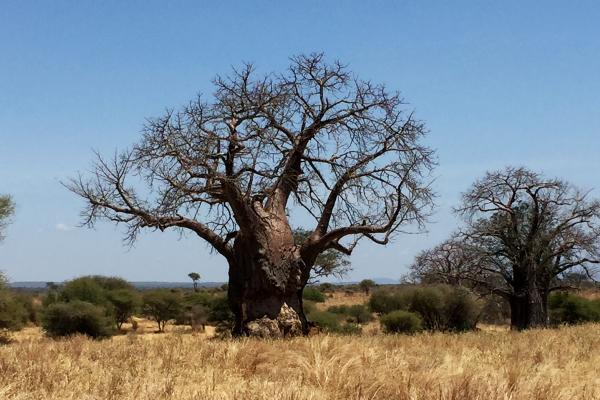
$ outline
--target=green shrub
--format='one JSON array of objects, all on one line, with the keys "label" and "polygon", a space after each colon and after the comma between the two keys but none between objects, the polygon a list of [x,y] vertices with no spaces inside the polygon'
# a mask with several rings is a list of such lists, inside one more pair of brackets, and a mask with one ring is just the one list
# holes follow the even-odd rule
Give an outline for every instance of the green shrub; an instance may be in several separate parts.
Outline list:
[{"label": "green shrub", "polygon": [[406,311],[396,310],[382,316],[380,322],[386,333],[398,333],[413,334],[422,331],[422,320],[418,314]]},{"label": "green shrub", "polygon": [[159,332],[163,332],[166,324],[170,320],[178,318],[183,310],[183,303],[181,294],[179,293],[167,290],[153,290],[143,294],[143,305],[142,310],[145,316],[153,320],[157,323]]},{"label": "green shrub", "polygon": [[302,304],[305,315],[307,315],[316,310],[316,303],[312,301],[303,299]]},{"label": "green shrub", "polygon": [[25,310],[27,315],[26,319],[28,323],[31,323],[35,325],[39,325],[39,315],[41,306],[36,300],[34,295],[26,293],[15,293],[14,298],[17,302],[21,304]]},{"label": "green shrub", "polygon": [[323,302],[325,301],[325,297],[323,293],[317,288],[313,286],[308,286],[304,288],[303,293],[303,299],[312,301],[317,302]]},{"label": "green shrub", "polygon": [[0,331],[5,330],[14,331],[19,330],[28,322],[28,312],[22,303],[7,289],[0,289]]},{"label": "green shrub", "polygon": [[363,324],[368,322],[372,320],[373,318],[372,314],[366,306],[362,304],[357,304],[353,305],[344,305],[332,306],[327,309],[327,311],[344,316],[345,316],[348,321],[359,324]]},{"label": "green shrub", "polygon": [[123,323],[127,322],[141,306],[141,299],[139,294],[134,290],[125,288],[109,290],[106,295],[111,306],[110,308],[110,312],[114,319],[118,330],[120,330]]},{"label": "green shrub", "polygon": [[436,286],[406,287],[394,291],[390,290],[378,291],[373,294],[369,302],[371,310],[384,315],[398,310],[407,311],[419,314],[424,329],[434,331],[461,331],[474,329],[478,319],[479,307],[472,294],[465,289],[453,287],[446,285],[434,285]]},{"label": "green shrub", "polygon": [[408,307],[408,299],[397,291],[393,291],[388,289],[379,289],[372,294],[369,300],[368,304],[371,310],[376,313],[385,314],[398,310],[405,309]]},{"label": "green shrub", "polygon": [[53,337],[62,336],[67,336],[79,333],[87,335],[93,338],[102,338],[110,336],[113,332],[113,324],[110,318],[107,317],[103,308],[87,302],[77,300],[67,303],[63,302],[59,302],[49,305],[42,315],[42,324],[43,328],[48,335]]},{"label": "green shrub", "polygon": [[586,322],[600,321],[600,302],[596,300],[590,300],[565,292],[559,292],[550,295],[548,303],[550,322],[555,325],[562,324],[574,324]]},{"label": "green shrub", "polygon": [[315,323],[319,328],[326,332],[334,332],[340,329],[340,316],[331,312],[319,310],[316,309],[306,315],[308,320]]}]

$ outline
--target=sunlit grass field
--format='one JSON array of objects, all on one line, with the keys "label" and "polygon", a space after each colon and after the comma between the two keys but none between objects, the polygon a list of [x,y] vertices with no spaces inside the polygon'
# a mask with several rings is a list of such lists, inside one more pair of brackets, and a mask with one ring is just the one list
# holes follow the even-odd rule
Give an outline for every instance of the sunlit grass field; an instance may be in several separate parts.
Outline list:
[{"label": "sunlit grass field", "polygon": [[18,337],[18,342],[0,348],[0,399],[326,399],[600,399],[600,324],[549,330],[534,330],[521,333],[487,330],[463,334],[422,334],[414,336],[388,336],[380,334],[347,337],[322,335],[277,341],[211,339],[209,334],[193,334],[176,330],[163,334],[122,335],[103,341],[93,341],[81,336],[57,341],[31,334]]}]

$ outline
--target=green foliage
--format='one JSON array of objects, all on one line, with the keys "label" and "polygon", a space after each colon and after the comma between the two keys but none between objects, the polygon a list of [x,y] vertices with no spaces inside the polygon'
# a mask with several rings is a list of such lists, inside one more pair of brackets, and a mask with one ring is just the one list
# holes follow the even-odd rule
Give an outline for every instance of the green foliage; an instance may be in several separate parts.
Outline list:
[{"label": "green foliage", "polygon": [[116,323],[117,329],[121,329],[123,323],[127,322],[141,306],[141,298],[137,291],[130,289],[123,288],[112,290],[107,292],[107,298],[111,306],[110,311],[113,316]]},{"label": "green foliage", "polygon": [[401,310],[396,310],[382,316],[380,322],[386,333],[398,333],[413,334],[422,331],[423,327],[421,318],[418,314]]},{"label": "green foliage", "polygon": [[361,331],[361,327],[357,324],[353,322],[349,323],[343,323],[341,315],[328,311],[319,310],[315,308],[306,314],[308,320],[314,323],[323,331],[329,333],[334,333],[347,335],[352,334],[359,334]]},{"label": "green foliage", "polygon": [[368,295],[369,293],[371,288],[376,286],[376,284],[373,280],[369,279],[364,279],[359,283],[359,287]]},{"label": "green foliage", "polygon": [[0,242],[4,237],[4,230],[9,223],[11,217],[14,213],[15,207],[11,197],[9,196],[0,196]]},{"label": "green foliage", "polygon": [[8,330],[13,331],[21,329],[28,320],[28,313],[23,303],[8,287],[8,282],[5,276],[0,271],[0,331]]},{"label": "green foliage", "polygon": [[9,330],[13,331],[20,330],[28,321],[28,313],[25,307],[9,290],[4,289],[0,291],[0,330]]},{"label": "green foliage", "polygon": [[75,334],[84,334],[94,338],[102,338],[110,336],[113,332],[113,322],[106,316],[105,311],[102,307],[86,302],[78,300],[67,302],[59,302],[50,304],[42,314],[42,324],[43,328],[48,335],[54,337],[63,336],[67,336]]},{"label": "green foliage", "polygon": [[317,288],[313,286],[306,286],[303,291],[303,299],[312,301],[317,302],[323,302],[325,301],[325,297],[323,293]]},{"label": "green foliage", "polygon": [[142,310],[145,316],[157,322],[158,328],[160,332],[163,332],[166,324],[169,320],[178,318],[183,309],[182,305],[183,305],[181,294],[168,290],[153,290],[143,294],[143,305]]},{"label": "green foliage", "polygon": [[100,276],[95,276],[85,276],[77,278],[67,282],[60,287],[51,285],[44,301],[46,307],[54,303],[59,302],[70,303],[68,302],[79,301],[90,303],[102,308],[105,314],[111,318],[119,330],[123,323],[127,321],[139,307],[142,302],[138,293],[131,284],[121,278]]},{"label": "green foliage", "polygon": [[564,324],[576,324],[586,322],[596,322],[600,321],[600,300],[589,300],[566,292],[552,293],[548,302],[550,321],[553,325]]},{"label": "green foliage", "polygon": [[26,314],[26,322],[31,323],[35,325],[39,325],[39,319],[40,307],[39,303],[35,301],[34,295],[27,293],[14,293],[14,300],[22,305],[25,310]]},{"label": "green foliage", "polygon": [[218,325],[229,326],[233,326],[234,316],[230,309],[228,300],[227,296],[220,295],[216,295],[211,301],[209,305],[210,309],[208,317],[208,322],[217,324]]},{"label": "green foliage", "polygon": [[368,302],[369,307],[373,312],[381,314],[386,314],[396,310],[408,309],[408,297],[400,294],[400,292],[387,289],[379,289],[372,294]]},{"label": "green foliage", "polygon": [[[311,277],[315,278],[333,276],[340,278],[344,277],[351,269],[350,261],[346,255],[334,249],[327,249],[318,255],[311,270]],[[301,228],[298,228],[293,231],[294,240],[297,245],[302,245],[308,238],[312,232]]]},{"label": "green foliage", "polygon": [[314,323],[321,329],[327,332],[334,332],[340,329],[340,321],[341,319],[339,315],[328,311],[324,311],[316,309],[307,314],[307,319]]},{"label": "green foliage", "polygon": [[327,311],[345,316],[347,321],[359,324],[363,324],[369,322],[373,320],[372,314],[366,306],[362,304],[357,304],[353,305],[346,305],[332,306],[327,309]]},{"label": "green foliage", "polygon": [[407,287],[396,290],[383,290],[375,292],[369,302],[372,311],[382,314],[387,314],[397,310],[407,311],[420,314],[424,329],[434,331],[462,331],[474,329],[478,319],[479,307],[472,295],[466,289],[442,285],[435,286]]}]

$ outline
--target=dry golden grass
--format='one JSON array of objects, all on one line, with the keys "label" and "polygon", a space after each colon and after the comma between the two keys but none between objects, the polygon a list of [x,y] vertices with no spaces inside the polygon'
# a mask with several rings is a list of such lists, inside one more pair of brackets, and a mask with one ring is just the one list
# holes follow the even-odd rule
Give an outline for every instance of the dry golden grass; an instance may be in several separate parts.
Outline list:
[{"label": "dry golden grass", "polygon": [[103,341],[93,341],[83,337],[60,340],[34,337],[0,348],[0,399],[13,400],[37,399],[72,400],[99,399],[295,399],[479,399],[483,400],[534,399],[600,399],[600,324],[551,330],[537,330],[520,333],[501,331],[483,331],[464,334],[425,334],[412,337],[383,335],[354,337],[318,336],[279,341],[237,340],[217,340],[178,331],[157,335],[126,335]]}]

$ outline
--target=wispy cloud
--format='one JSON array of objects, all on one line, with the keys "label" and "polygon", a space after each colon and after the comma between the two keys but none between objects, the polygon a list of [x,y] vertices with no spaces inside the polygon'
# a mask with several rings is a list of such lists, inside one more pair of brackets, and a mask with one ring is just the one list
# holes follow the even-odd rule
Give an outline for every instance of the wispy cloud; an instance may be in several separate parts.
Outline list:
[{"label": "wispy cloud", "polygon": [[66,224],[61,222],[62,223],[57,223],[55,227],[56,229],[56,230],[65,232],[73,229],[72,227]]}]

